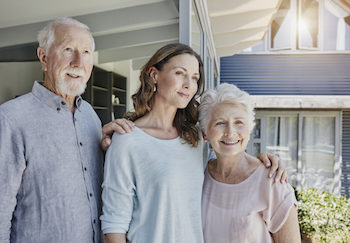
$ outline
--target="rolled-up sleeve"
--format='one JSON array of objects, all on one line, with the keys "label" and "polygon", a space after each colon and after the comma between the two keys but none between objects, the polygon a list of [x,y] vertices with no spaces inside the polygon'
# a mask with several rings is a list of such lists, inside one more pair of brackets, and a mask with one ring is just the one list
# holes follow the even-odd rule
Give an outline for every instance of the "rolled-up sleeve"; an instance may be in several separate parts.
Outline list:
[{"label": "rolled-up sleeve", "polygon": [[289,215],[290,210],[294,204],[296,206],[296,200],[293,189],[288,183],[286,184],[274,183],[274,185],[271,181],[271,188],[269,198],[269,207],[263,211],[263,217],[266,223],[268,230],[272,233],[276,233],[283,225],[287,219]]},{"label": "rolled-up sleeve", "polygon": [[22,176],[25,167],[24,148],[22,139],[19,132],[14,129],[14,124],[7,118],[2,110],[0,110],[0,206],[0,242],[10,242],[11,222],[16,204],[16,196],[21,184]]},{"label": "rolled-up sleeve", "polygon": [[123,135],[114,134],[112,143],[107,152],[104,171],[104,181],[102,185],[103,190],[102,193],[103,210],[101,218],[103,233],[126,233],[128,232],[133,210],[133,206],[135,198],[135,189],[136,189],[132,166],[132,159],[128,151],[127,144],[123,139]]}]

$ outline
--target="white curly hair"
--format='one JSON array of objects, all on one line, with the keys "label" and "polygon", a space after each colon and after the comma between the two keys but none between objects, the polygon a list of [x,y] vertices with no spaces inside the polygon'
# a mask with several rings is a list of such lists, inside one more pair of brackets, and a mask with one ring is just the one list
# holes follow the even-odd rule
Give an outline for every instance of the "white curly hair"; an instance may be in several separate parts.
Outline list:
[{"label": "white curly hair", "polygon": [[39,46],[43,48],[47,54],[51,46],[55,39],[55,27],[58,25],[71,25],[80,27],[86,30],[90,33],[92,40],[93,45],[92,48],[93,52],[95,49],[95,44],[94,39],[92,35],[88,26],[72,18],[66,17],[62,17],[48,23],[42,30],[40,30],[37,36],[37,39],[39,43]]},{"label": "white curly hair", "polygon": [[240,104],[247,111],[248,117],[248,125],[250,133],[254,127],[255,123],[254,121],[255,119],[254,105],[248,93],[239,89],[239,88],[231,84],[224,83],[219,85],[214,89],[209,89],[205,91],[202,95],[200,99],[199,112],[199,122],[201,130],[207,135],[208,126],[211,119],[211,113],[216,104],[223,103],[227,103]]}]

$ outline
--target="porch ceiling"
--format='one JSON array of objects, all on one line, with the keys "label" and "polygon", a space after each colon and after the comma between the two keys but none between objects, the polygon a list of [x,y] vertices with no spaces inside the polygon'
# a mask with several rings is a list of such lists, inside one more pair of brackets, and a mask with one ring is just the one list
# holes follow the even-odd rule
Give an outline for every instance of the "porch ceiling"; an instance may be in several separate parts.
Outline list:
[{"label": "porch ceiling", "polygon": [[[58,17],[65,16],[70,16],[88,25],[95,39],[98,63],[116,62],[124,60],[135,59],[138,63],[146,57],[148,57],[156,50],[166,43],[177,42],[179,37],[178,16],[178,11],[175,0],[105,0],[101,1],[89,0],[80,0],[74,1],[68,0],[52,1],[42,0],[20,1],[14,1],[6,0],[6,3],[1,3],[0,14],[0,52],[1,60],[4,60],[4,56],[8,56],[11,61],[11,53],[16,49],[21,48],[22,52],[29,48],[33,56],[28,56],[28,50],[26,53],[25,60],[37,60],[36,54],[33,50],[36,42],[36,36],[39,30],[45,26],[47,22]],[[31,6],[37,6],[35,9]]]},{"label": "porch ceiling", "polygon": [[[178,0],[105,0],[101,1],[89,0],[65,0],[55,1],[39,0],[23,1],[1,0],[0,15],[0,50],[1,60],[8,56],[10,61],[14,46],[20,46],[24,51],[27,47],[26,60],[37,60],[36,53],[32,51],[35,45],[37,32],[49,21],[60,16],[71,16],[81,21],[89,26],[95,38],[98,55],[98,63],[112,62],[131,59],[135,62],[132,67],[137,67],[145,58],[150,56],[155,50],[166,43],[177,42],[179,34],[178,19],[179,15],[177,6]],[[227,56],[258,43],[263,39],[268,27],[282,0],[271,0],[267,1],[255,0],[207,0],[207,8],[217,56]]]},{"label": "porch ceiling", "polygon": [[208,0],[207,4],[216,50],[216,54],[219,56],[230,56],[244,49],[254,45],[262,41],[269,26],[282,1],[283,0],[271,0],[267,1],[255,0]]}]

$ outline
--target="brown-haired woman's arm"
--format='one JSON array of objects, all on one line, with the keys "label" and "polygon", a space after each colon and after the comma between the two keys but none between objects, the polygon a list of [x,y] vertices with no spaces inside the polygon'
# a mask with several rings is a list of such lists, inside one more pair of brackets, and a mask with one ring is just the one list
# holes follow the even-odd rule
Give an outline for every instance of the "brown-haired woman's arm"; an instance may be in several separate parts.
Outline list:
[{"label": "brown-haired woman's arm", "polygon": [[257,156],[257,157],[267,168],[270,167],[269,177],[271,178],[274,173],[276,172],[276,176],[274,178],[274,182],[280,181],[281,184],[285,183],[283,182],[288,182],[287,179],[287,172],[283,166],[282,165],[279,157],[278,156],[267,153],[262,153]]},{"label": "brown-haired woman's arm", "polygon": [[117,233],[108,233],[104,235],[105,241],[105,243],[126,243],[126,236],[125,234]]}]

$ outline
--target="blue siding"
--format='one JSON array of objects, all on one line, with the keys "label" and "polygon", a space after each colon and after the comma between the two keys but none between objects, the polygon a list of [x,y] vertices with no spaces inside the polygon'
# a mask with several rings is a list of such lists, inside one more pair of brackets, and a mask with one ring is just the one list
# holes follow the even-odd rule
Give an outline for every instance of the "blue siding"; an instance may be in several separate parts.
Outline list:
[{"label": "blue siding", "polygon": [[220,62],[221,74],[221,82],[232,83],[251,94],[256,95],[350,95],[350,54],[265,54],[245,55],[241,54],[228,57],[221,58]]},{"label": "blue siding", "polygon": [[350,111],[343,111],[342,126],[342,158],[343,162],[342,165],[342,175],[341,182],[342,180],[341,190],[341,194],[350,197]]}]

